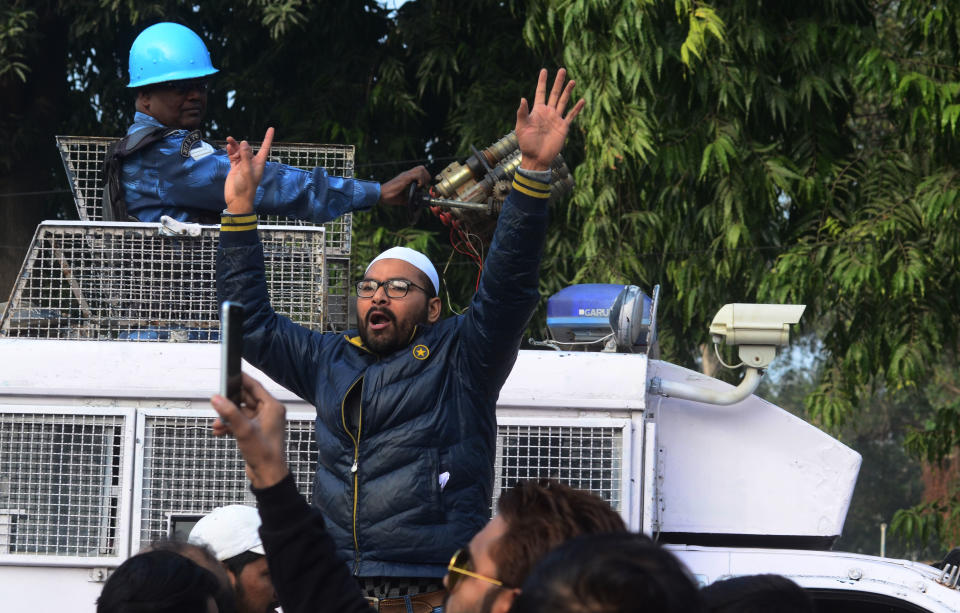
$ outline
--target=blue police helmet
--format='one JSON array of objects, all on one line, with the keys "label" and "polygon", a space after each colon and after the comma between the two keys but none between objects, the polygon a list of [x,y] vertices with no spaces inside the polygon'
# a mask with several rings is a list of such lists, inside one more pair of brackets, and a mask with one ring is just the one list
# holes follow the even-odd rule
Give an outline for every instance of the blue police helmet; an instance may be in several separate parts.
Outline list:
[{"label": "blue police helmet", "polygon": [[219,72],[212,64],[210,55],[204,43],[198,35],[188,28],[179,24],[164,22],[150,26],[141,32],[131,46],[129,57],[130,82],[127,87],[134,88],[162,82],[200,78]]}]

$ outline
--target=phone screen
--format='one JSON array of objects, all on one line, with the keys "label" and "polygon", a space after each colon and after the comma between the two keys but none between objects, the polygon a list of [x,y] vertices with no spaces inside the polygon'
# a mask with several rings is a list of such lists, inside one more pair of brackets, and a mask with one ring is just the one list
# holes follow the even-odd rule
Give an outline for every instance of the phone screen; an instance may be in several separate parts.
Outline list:
[{"label": "phone screen", "polygon": [[227,301],[221,305],[221,395],[227,398],[239,407],[241,403],[242,393],[241,361],[243,340],[242,332],[244,316],[243,306],[238,303]]}]

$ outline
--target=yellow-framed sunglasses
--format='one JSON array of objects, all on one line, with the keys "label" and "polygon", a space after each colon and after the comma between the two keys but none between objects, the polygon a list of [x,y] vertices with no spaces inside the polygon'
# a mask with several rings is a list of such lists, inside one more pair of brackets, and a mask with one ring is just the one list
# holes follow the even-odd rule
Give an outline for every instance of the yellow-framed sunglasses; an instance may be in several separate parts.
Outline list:
[{"label": "yellow-framed sunglasses", "polygon": [[448,592],[452,592],[461,579],[461,576],[468,576],[494,585],[500,587],[508,587],[502,581],[471,571],[472,563],[470,553],[468,548],[461,548],[454,553],[447,567],[448,573]]}]

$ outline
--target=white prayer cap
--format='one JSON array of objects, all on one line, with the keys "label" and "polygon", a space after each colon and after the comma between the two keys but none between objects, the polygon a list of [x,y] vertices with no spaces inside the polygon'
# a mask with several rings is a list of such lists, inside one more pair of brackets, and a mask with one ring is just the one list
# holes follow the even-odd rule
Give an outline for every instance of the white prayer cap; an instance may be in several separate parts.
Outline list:
[{"label": "white prayer cap", "polygon": [[223,561],[248,551],[264,556],[264,549],[258,532],[261,522],[258,510],[254,507],[242,505],[229,505],[217,508],[197,522],[189,534],[188,541],[193,544],[210,546],[219,561]]},{"label": "white prayer cap", "polygon": [[378,260],[389,259],[396,259],[404,261],[410,264],[425,274],[430,280],[435,290],[435,294],[439,294],[439,276],[434,266],[427,256],[418,251],[407,247],[397,246],[386,250],[373,259],[366,269],[365,274]]}]

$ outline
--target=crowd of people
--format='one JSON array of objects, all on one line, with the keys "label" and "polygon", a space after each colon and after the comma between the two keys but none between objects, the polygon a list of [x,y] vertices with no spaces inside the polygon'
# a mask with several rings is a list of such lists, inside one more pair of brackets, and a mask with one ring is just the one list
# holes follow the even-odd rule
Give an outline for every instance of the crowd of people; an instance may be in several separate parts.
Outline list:
[{"label": "crowd of people", "polygon": [[200,37],[182,25],[168,23],[151,26],[134,42],[130,55],[130,87],[136,91],[137,116],[120,148],[118,175],[125,211],[147,222],[165,214],[183,220],[201,220],[222,209],[217,278],[218,298],[244,304],[244,357],[258,369],[317,408],[317,466],[311,505],[300,494],[285,461],[285,407],[245,375],[240,406],[215,395],[213,435],[236,437],[258,507],[232,505],[216,509],[197,523],[187,542],[163,541],[124,562],[107,580],[97,605],[98,613],[205,612],[265,613],[280,605],[286,613],[325,611],[340,613],[500,613],[655,611],[810,611],[810,601],[795,585],[780,577],[739,578],[701,589],[677,558],[644,535],[629,532],[620,516],[601,499],[553,480],[520,482],[501,492],[493,519],[489,519],[496,443],[496,401],[517,357],[523,332],[537,304],[540,258],[546,235],[552,164],[585,100],[572,100],[573,83],[560,68],[551,87],[544,69],[539,75],[533,103],[521,98],[514,127],[522,158],[498,221],[476,293],[465,313],[442,319],[441,278],[426,254],[396,246],[372,260],[357,285],[357,329],[341,334],[315,332],[278,315],[271,307],[257,225],[258,212],[322,221],[381,202],[398,204],[411,184],[426,185],[430,176],[419,166],[382,185],[328,176],[322,168],[309,173],[267,162],[274,132],[269,128],[256,155],[248,143],[228,138],[225,151],[207,145],[198,132],[206,107],[207,78],[217,72]]}]

